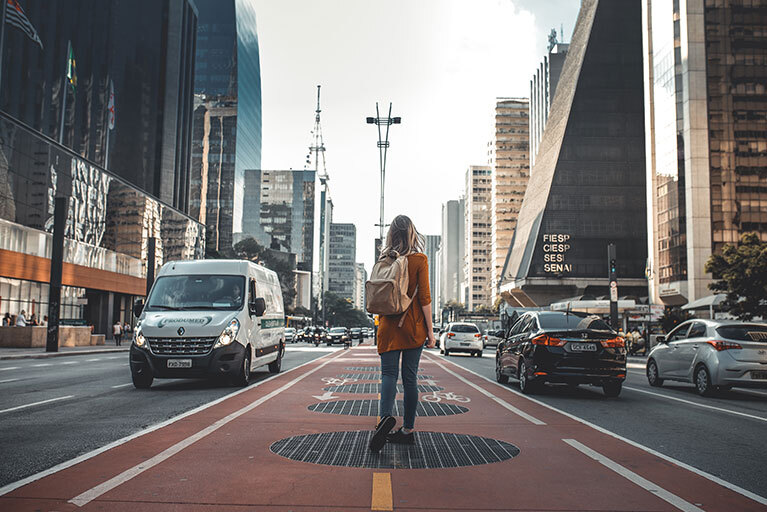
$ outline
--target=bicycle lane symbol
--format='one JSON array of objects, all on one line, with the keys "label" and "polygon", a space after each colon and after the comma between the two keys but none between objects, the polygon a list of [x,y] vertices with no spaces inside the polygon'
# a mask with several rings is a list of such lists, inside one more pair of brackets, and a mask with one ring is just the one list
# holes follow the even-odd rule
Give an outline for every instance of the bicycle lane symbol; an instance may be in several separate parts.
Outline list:
[{"label": "bicycle lane symbol", "polygon": [[454,401],[460,403],[467,403],[472,400],[468,397],[464,396],[455,394],[451,392],[445,392],[436,391],[422,396],[422,400],[428,402],[437,403],[443,401]]}]

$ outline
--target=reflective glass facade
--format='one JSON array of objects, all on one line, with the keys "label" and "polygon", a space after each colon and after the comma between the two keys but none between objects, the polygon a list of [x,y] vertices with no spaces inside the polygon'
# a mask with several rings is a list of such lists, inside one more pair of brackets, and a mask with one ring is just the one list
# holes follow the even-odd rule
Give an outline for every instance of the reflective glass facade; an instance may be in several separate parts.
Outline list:
[{"label": "reflective glass facade", "polygon": [[333,223],[330,226],[328,278],[328,291],[354,304],[355,290],[356,230],[355,224]]}]

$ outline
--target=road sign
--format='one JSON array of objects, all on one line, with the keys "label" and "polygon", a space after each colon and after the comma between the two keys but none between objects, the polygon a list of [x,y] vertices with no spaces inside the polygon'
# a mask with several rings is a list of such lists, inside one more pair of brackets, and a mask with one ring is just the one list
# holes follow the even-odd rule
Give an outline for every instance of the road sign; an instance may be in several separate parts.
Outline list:
[{"label": "road sign", "polygon": [[610,299],[613,303],[618,301],[618,291],[617,282],[615,281],[611,281],[610,284]]}]

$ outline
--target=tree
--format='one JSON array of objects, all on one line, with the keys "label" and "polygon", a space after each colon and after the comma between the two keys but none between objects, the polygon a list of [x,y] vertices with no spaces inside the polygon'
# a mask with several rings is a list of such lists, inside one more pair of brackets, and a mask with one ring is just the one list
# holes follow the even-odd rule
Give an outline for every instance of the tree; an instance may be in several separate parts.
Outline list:
[{"label": "tree", "polygon": [[350,301],[334,294],[330,292],[325,292],[325,309],[326,307],[325,319],[333,326],[343,326],[348,327],[367,326],[371,325],[369,317],[362,311],[355,309]]},{"label": "tree", "polygon": [[692,317],[690,313],[678,307],[669,306],[671,307],[665,307],[663,316],[659,320],[665,333],[669,333],[677,325]]},{"label": "tree", "polygon": [[717,281],[709,285],[710,290],[726,294],[726,299],[721,305],[740,320],[749,320],[755,317],[767,318],[767,301],[763,299],[767,293],[767,243],[761,241],[756,233],[745,233],[740,237],[740,242],[737,246],[726,244],[723,249],[721,254],[712,254],[705,266],[705,271],[712,274]]}]

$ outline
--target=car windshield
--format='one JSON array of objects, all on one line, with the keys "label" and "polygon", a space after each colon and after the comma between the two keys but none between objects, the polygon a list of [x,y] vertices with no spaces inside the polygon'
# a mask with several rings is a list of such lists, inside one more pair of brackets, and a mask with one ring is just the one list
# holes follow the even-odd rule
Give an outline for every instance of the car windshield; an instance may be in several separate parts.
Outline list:
[{"label": "car windshield", "polygon": [[238,310],[242,308],[244,297],[245,281],[243,276],[225,275],[178,275],[174,276],[161,276],[154,284],[147,302],[147,311],[170,310],[209,309]]},{"label": "car windshield", "polygon": [[330,331],[331,334],[341,334],[345,333],[345,328],[332,328]]},{"label": "car windshield", "polygon": [[731,325],[721,326],[716,329],[717,333],[721,336],[728,339],[742,341],[756,341],[767,342],[767,325],[749,324],[745,324],[741,325]]},{"label": "car windshield", "polygon": [[457,333],[476,333],[480,331],[477,326],[469,324],[456,324],[451,327],[451,331]]},{"label": "car windshield", "polygon": [[556,313],[552,312],[539,315],[539,320],[543,329],[552,330],[578,330],[587,329],[603,331],[611,331],[609,325],[595,315],[588,315],[581,313]]}]

